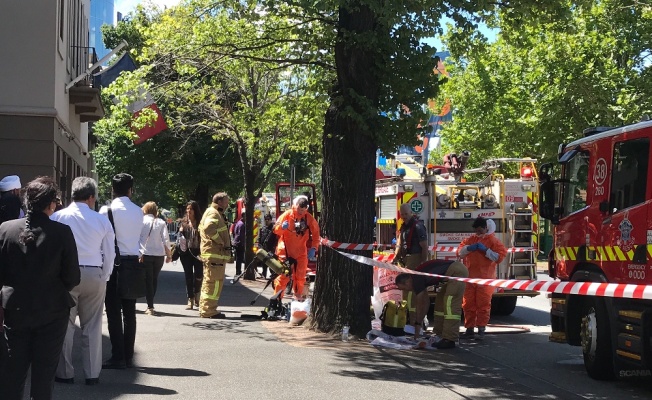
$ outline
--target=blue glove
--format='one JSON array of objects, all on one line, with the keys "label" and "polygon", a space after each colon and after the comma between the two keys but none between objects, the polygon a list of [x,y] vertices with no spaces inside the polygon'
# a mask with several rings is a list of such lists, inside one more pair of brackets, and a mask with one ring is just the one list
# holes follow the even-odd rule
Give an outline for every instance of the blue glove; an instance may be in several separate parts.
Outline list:
[{"label": "blue glove", "polygon": [[467,250],[470,252],[477,250],[478,248],[479,243],[474,243],[476,244],[469,245],[467,246]]},{"label": "blue glove", "polygon": [[308,259],[315,259],[316,255],[316,249],[314,248],[310,248],[308,252]]},{"label": "blue glove", "polygon": [[478,250],[482,252],[486,252],[487,248],[488,249],[484,244],[480,243],[476,243],[476,250]]},{"label": "blue glove", "polygon": [[281,227],[283,230],[287,230],[289,226],[289,225],[288,221],[284,221],[281,226]]}]

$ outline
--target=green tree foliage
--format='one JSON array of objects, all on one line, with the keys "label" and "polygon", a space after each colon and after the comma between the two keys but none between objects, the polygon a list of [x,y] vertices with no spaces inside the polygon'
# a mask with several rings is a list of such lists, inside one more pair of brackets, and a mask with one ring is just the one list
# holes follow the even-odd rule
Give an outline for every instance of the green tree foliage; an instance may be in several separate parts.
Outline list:
[{"label": "green tree foliage", "polygon": [[[525,20],[541,23],[563,18],[569,13],[570,5],[560,0],[525,0],[516,2],[416,0],[412,1],[344,0],[245,1],[187,0],[182,8],[166,15],[161,27],[152,26],[150,49],[143,52],[146,62],[167,78],[158,93],[174,98],[176,107],[171,113],[194,110],[186,119],[169,118],[182,129],[210,132],[214,138],[227,137],[237,144],[235,150],[242,164],[244,182],[259,182],[256,186],[262,188],[269,171],[256,166],[255,159],[264,155],[269,142],[257,145],[261,133],[272,138],[277,149],[292,149],[292,142],[273,136],[306,126],[323,126],[322,140],[323,152],[322,184],[323,200],[321,227],[323,236],[340,242],[370,243],[373,233],[375,156],[378,147],[389,153],[400,144],[416,144],[416,126],[426,118],[424,104],[437,94],[439,80],[432,74],[434,50],[421,41],[442,32],[438,22],[443,15],[453,18],[460,29],[457,33],[460,43],[471,41],[478,22],[487,19],[501,7],[505,10],[505,24],[518,26]],[[313,327],[326,332],[338,331],[345,322],[350,324],[352,333],[362,335],[368,330],[372,269],[344,258],[330,249],[321,249],[314,301]],[[270,91],[273,95],[296,106],[299,112],[285,114],[276,107],[252,112],[253,87],[264,87],[266,82],[283,82],[287,89]],[[321,117],[305,117],[297,126],[297,119],[311,110],[322,110]],[[301,138],[317,136],[314,129],[305,129]],[[326,109],[321,102],[327,93],[330,102]],[[280,76],[272,74],[275,70],[292,71]],[[310,103],[309,91],[319,101]],[[276,159],[271,156],[267,161],[273,164]]]},{"label": "green tree foliage", "polygon": [[[290,152],[306,152],[318,150],[317,134],[323,124],[323,111],[326,95],[316,90],[312,66],[277,62],[295,51],[286,41],[296,40],[290,20],[262,13],[256,5],[239,2],[223,2],[193,1],[166,14],[149,30],[150,38],[143,57],[162,79],[160,92],[174,107],[169,114],[172,124],[189,133],[198,132],[210,135],[216,140],[230,142],[240,164],[247,210],[253,210],[256,201],[268,186],[273,175]],[[253,213],[246,214],[248,260],[253,259]],[[274,46],[259,46],[269,32],[274,32],[280,37]],[[245,42],[241,51],[233,54],[229,49],[241,37]]]},{"label": "green tree foliage", "polygon": [[[144,45],[137,54],[141,66],[137,72],[123,74],[107,92],[112,98],[111,117],[99,124],[102,128],[113,126],[110,133],[128,137],[133,136],[130,130],[152,122],[154,115],[146,113],[134,120],[126,107],[143,92],[148,92],[164,105],[163,111],[174,135],[181,138],[208,137],[218,143],[228,143],[233,152],[227,161],[239,166],[247,209],[253,209],[257,199],[270,184],[275,172],[289,155],[312,152],[316,160],[319,148],[318,133],[323,125],[323,109],[327,97],[325,92],[320,92],[313,65],[306,63],[278,62],[297,50],[290,43],[297,39],[292,21],[264,13],[255,5],[236,1],[219,3],[199,0],[190,2],[159,14],[147,24],[139,24],[137,29],[124,29],[131,35],[135,31],[142,36]],[[253,215],[247,213],[248,261],[253,257]],[[278,39],[273,46],[260,46],[269,32],[274,32]],[[239,47],[238,52],[231,51],[235,43]]]},{"label": "green tree foliage", "polygon": [[[106,200],[111,198],[111,177],[118,172],[128,172],[134,175],[136,187],[134,201],[141,203],[154,199],[163,207],[176,207],[179,216],[184,213],[186,200],[196,199],[204,209],[208,205],[210,195],[217,190],[239,191],[241,184],[235,179],[238,165],[232,161],[233,151],[228,143],[214,141],[209,135],[183,134],[173,126],[141,145],[133,146],[133,128],[139,128],[155,119],[155,113],[146,112],[136,121],[125,105],[139,99],[140,93],[151,90],[152,86],[147,80],[155,75],[150,73],[151,68],[144,68],[132,73],[123,73],[110,87],[103,90],[102,96],[108,116],[94,125],[94,134],[98,139],[93,154],[102,197]],[[152,23],[159,18],[159,10],[138,7],[137,11],[118,23],[117,27],[103,26],[103,34],[107,47],[116,47],[123,39],[128,41],[130,54],[138,61],[144,46],[147,30]],[[166,99],[159,96],[156,101],[165,116],[170,107]]]},{"label": "green tree foliage", "polygon": [[[335,36],[332,49],[335,59],[336,80],[331,89],[331,103],[327,111],[323,136],[324,160],[322,175],[324,202],[321,225],[323,235],[337,241],[355,243],[371,243],[374,217],[375,152],[379,147],[387,153],[401,144],[416,144],[416,125],[427,118],[423,107],[429,98],[435,98],[439,82],[432,72],[434,49],[422,44],[422,40],[440,33],[439,19],[443,16],[452,17],[460,28],[458,34],[460,42],[471,40],[478,23],[502,7],[508,10],[515,26],[523,22],[517,17],[541,23],[568,15],[569,5],[560,1],[472,2],[457,0],[444,2],[431,0],[391,2],[367,0],[317,2],[299,1],[307,18],[321,16],[331,23]],[[350,323],[353,334],[363,335],[369,328],[369,297],[371,293],[372,273],[370,268],[346,259],[329,249],[322,249],[316,284],[313,326],[323,331],[337,332],[344,323]],[[388,112],[389,118],[381,117],[380,111]]]},{"label": "green tree foliage", "polygon": [[453,32],[446,40],[452,50],[450,71],[452,76],[439,97],[450,98],[454,107],[453,122],[444,127],[442,136],[446,151],[472,150],[471,166],[486,158],[528,156],[550,161],[556,157],[558,144],[579,138],[585,128],[593,126],[617,126],[638,121],[643,114],[652,112],[649,65],[650,61],[652,17],[650,7],[639,2],[610,0],[583,3],[572,9],[568,19],[536,24],[524,21],[517,28],[508,24],[512,19],[508,12],[499,13],[493,22],[501,31],[495,43],[489,44],[476,37],[462,43]]}]

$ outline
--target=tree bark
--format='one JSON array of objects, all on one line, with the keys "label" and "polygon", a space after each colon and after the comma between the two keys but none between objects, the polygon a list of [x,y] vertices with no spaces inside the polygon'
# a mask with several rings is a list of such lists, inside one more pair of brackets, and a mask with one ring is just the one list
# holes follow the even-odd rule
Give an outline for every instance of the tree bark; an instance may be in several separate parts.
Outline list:
[{"label": "tree bark", "polygon": [[[245,220],[245,268],[250,265],[254,258],[253,247],[255,238],[253,233],[254,229],[254,213],[257,200],[253,189],[249,190],[249,188],[253,188],[253,184],[246,185],[245,204],[246,209]],[[252,264],[252,268],[246,270],[243,279],[248,280],[255,280],[255,268]]]},{"label": "tree bark", "polygon": [[[373,137],[374,118],[378,118],[377,113],[370,113],[368,105],[377,106],[380,88],[375,71],[376,62],[380,60],[377,50],[368,44],[346,42],[345,34],[372,33],[376,28],[376,15],[364,5],[348,8],[339,8],[339,38],[335,51],[338,78],[330,106],[326,113],[323,140],[324,156],[322,174],[323,203],[321,218],[321,236],[334,241],[363,244],[372,242],[374,214],[375,153],[378,146]],[[350,325],[350,333],[362,337],[370,328],[370,297],[372,293],[372,267],[348,259],[332,249],[321,246],[314,296],[312,327],[324,332],[338,332],[343,325]],[[371,251],[353,252],[371,258]],[[362,104],[357,96],[363,97],[367,104]]]},{"label": "tree bark", "polygon": [[[209,194],[209,189],[207,184],[203,183],[199,183],[196,187],[195,192],[194,199],[198,204],[202,212],[211,204],[212,200],[212,195]],[[184,203],[183,208],[184,213],[186,205]],[[201,219],[201,215],[196,217]],[[182,213],[178,215],[184,215]]]}]

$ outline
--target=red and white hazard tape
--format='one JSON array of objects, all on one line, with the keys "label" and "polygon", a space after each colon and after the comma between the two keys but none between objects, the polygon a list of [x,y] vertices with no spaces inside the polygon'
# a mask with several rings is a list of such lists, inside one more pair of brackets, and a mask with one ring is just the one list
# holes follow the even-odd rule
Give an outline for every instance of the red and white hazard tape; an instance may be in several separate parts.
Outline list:
[{"label": "red and white hazard tape", "polygon": [[617,284],[613,283],[585,282],[574,282],[522,280],[488,279],[466,278],[452,277],[415,271],[400,267],[396,265],[383,262],[357,255],[350,254],[335,250],[341,255],[366,265],[374,266],[380,268],[414,274],[439,277],[447,279],[451,279],[470,283],[507,289],[548,292],[555,293],[598,296],[620,298],[645,299],[652,299],[652,285]]},{"label": "red and white hazard tape", "polygon": [[[395,259],[395,254],[382,254],[378,255],[375,255],[373,258],[374,260],[382,262],[391,262]],[[458,257],[455,255],[451,256],[440,256],[436,257],[439,259],[450,260],[456,260]]]},{"label": "red and white hazard tape", "polygon": [[365,250],[374,250],[375,245],[371,244],[361,244],[345,243],[328,240],[329,239],[321,238],[321,244],[335,249],[350,250],[362,251]]},{"label": "red and white hazard tape", "polygon": [[[389,245],[360,244],[336,242],[323,238],[321,240],[321,244],[335,249],[346,250],[353,250],[358,251],[369,250],[373,250],[380,246],[385,247]],[[436,245],[434,246],[430,246],[429,250],[433,251],[444,252],[456,252],[458,248],[457,246],[440,246]],[[512,248],[508,248],[506,251],[515,253],[535,251],[537,249],[529,247],[525,248],[517,247],[519,248],[514,247]]]}]

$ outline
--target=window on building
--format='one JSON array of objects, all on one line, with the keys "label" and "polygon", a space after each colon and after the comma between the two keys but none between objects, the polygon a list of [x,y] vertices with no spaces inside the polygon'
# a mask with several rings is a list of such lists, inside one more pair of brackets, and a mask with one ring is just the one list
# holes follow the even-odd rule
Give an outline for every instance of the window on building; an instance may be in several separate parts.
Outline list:
[{"label": "window on building", "polygon": [[65,10],[64,1],[66,0],[60,0],[58,1],[59,13],[59,37],[62,42],[64,38],[64,22]]},{"label": "window on building", "polygon": [[645,201],[648,177],[647,177],[649,154],[649,139],[645,138],[616,143],[614,147],[611,184],[610,201],[610,209],[614,212],[639,204]]}]

